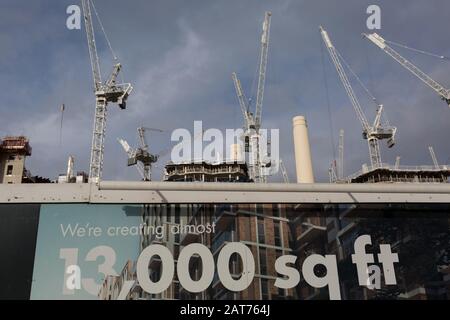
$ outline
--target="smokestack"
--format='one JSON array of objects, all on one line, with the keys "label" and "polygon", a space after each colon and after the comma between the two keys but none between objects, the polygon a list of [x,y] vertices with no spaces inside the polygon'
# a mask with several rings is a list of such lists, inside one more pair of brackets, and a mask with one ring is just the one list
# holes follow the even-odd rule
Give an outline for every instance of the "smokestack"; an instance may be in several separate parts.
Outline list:
[{"label": "smokestack", "polygon": [[304,116],[297,116],[293,118],[293,134],[294,140],[295,158],[297,178],[297,183],[314,183],[314,178],[312,162],[310,146],[308,134],[307,124],[306,120]]}]

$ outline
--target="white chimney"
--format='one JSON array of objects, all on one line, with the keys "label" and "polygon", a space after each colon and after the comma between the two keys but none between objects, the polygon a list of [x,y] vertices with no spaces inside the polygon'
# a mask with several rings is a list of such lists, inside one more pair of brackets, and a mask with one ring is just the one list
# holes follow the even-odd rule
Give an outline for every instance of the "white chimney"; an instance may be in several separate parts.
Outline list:
[{"label": "white chimney", "polygon": [[293,118],[293,134],[294,140],[295,158],[297,178],[297,183],[314,183],[314,178],[312,162],[310,146],[308,132],[307,124],[306,120],[304,116],[297,116]]}]

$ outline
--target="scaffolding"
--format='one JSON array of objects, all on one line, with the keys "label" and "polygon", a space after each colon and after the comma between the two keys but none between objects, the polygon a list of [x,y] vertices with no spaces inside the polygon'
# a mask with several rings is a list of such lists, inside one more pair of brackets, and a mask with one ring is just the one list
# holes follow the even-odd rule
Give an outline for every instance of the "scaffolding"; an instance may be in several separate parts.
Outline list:
[{"label": "scaffolding", "polygon": [[215,164],[204,162],[196,163],[198,162],[188,162],[184,163],[170,163],[165,166],[165,170],[164,181],[181,181],[204,182],[249,182],[248,169],[246,164],[237,162],[227,163],[221,163]]}]

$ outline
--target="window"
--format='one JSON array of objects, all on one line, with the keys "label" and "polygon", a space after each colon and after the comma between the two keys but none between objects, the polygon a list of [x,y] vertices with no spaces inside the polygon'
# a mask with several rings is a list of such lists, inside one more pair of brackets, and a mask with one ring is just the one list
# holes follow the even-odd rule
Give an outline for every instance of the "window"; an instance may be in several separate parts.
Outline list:
[{"label": "window", "polygon": [[261,214],[265,213],[263,211],[263,208],[264,210],[263,204],[259,203],[257,204],[256,205],[256,213]]},{"label": "window", "polygon": [[279,204],[273,204],[272,207],[272,213],[274,217],[280,217],[280,209],[278,205]]},{"label": "window", "polygon": [[275,222],[274,225],[274,238],[275,246],[281,246],[281,237],[280,222]]},{"label": "window", "polygon": [[175,210],[175,223],[178,224],[180,223],[180,206],[178,205],[176,205]]},{"label": "window", "polygon": [[258,228],[258,242],[261,243],[265,243],[265,234],[264,219],[259,217],[258,218],[257,222]]},{"label": "window", "polygon": [[230,258],[229,261],[229,269],[231,273],[231,274],[238,275],[242,274],[242,270],[240,262],[240,257],[237,253],[233,253]]},{"label": "window", "polygon": [[269,291],[268,280],[266,279],[261,279],[261,298],[264,300],[268,300],[269,298]]},{"label": "window", "polygon": [[266,255],[267,257],[266,249],[264,249],[260,248],[259,252],[260,268],[260,274],[265,275],[267,275],[267,262]]},{"label": "window", "polygon": [[180,286],[179,282],[174,282],[173,285],[174,295],[174,299],[180,299]]},{"label": "window", "polygon": [[11,161],[15,160],[15,156],[14,155],[10,155],[8,158],[9,161]]},{"label": "window", "polygon": [[[173,211],[175,211],[175,207],[174,206],[170,206],[169,210],[167,210],[166,219],[166,221],[170,223],[171,221],[172,210]],[[175,206],[177,206],[176,204]]]},{"label": "window", "polygon": [[12,175],[13,169],[13,165],[8,165],[7,167],[7,171],[6,175]]}]

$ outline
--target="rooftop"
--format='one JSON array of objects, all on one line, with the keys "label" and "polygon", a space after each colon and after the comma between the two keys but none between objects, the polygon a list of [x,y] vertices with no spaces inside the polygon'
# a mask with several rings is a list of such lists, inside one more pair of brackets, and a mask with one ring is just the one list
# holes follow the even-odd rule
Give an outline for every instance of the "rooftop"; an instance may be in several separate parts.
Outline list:
[{"label": "rooftop", "polygon": [[0,152],[7,153],[22,153],[28,156],[31,156],[32,149],[29,143],[29,140],[24,136],[7,136],[1,140],[0,147]]}]

